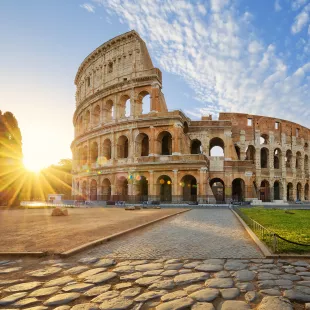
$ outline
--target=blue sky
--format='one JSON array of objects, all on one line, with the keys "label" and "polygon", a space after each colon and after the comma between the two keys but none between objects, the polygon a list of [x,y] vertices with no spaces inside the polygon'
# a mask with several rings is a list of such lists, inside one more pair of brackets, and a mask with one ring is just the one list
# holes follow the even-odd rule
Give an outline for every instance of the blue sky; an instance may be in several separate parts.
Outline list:
[{"label": "blue sky", "polygon": [[72,118],[75,106],[74,97],[75,92],[74,79],[78,66],[90,52],[107,40],[131,29],[137,30],[146,42],[154,63],[163,73],[163,89],[169,109],[182,109],[191,118],[198,118],[203,114],[216,114],[220,111],[232,111],[268,115],[291,120],[308,126],[310,97],[310,0],[262,0],[258,1],[240,0],[177,1],[169,0],[91,0],[87,1],[69,0],[34,0],[22,1],[0,0],[0,36],[1,40],[0,59],[0,109],[13,111],[19,121],[23,136],[25,160],[45,165],[56,163],[60,158],[71,157],[70,144],[73,138]]}]

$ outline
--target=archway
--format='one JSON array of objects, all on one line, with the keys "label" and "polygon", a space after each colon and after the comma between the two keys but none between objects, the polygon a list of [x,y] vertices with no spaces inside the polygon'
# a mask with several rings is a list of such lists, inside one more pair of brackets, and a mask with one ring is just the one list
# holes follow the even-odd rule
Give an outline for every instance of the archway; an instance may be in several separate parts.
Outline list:
[{"label": "archway", "polygon": [[211,180],[210,181],[210,186],[212,190],[214,197],[215,198],[217,203],[224,203],[225,201],[225,186],[223,180],[222,180],[219,178],[215,178]]},{"label": "archway", "polygon": [[84,131],[87,131],[89,129],[90,121],[90,112],[88,109],[85,115],[85,126]]},{"label": "archway", "polygon": [[202,152],[202,145],[200,140],[196,139],[194,139],[191,143],[191,154],[201,154]]},{"label": "archway", "polygon": [[128,145],[128,139],[127,137],[123,135],[118,138],[118,146],[117,144],[118,150],[118,158],[128,158],[128,150],[129,152]]},{"label": "archway", "polygon": [[189,132],[189,127],[187,122],[185,121],[183,125],[183,133],[186,134]]},{"label": "archway", "polygon": [[297,184],[297,200],[302,200],[302,186],[300,182],[298,183]]},{"label": "archway", "polygon": [[93,123],[95,126],[99,124],[100,122],[100,114],[101,110],[99,105],[96,105],[95,109],[94,107],[93,118]]},{"label": "archway", "polygon": [[140,133],[136,138],[136,147],[135,151],[136,157],[144,156],[148,156],[149,154],[149,136],[144,133]]},{"label": "archway", "polygon": [[111,199],[111,184],[110,180],[106,178],[106,179],[103,180],[101,190],[101,194],[102,196],[101,200],[103,200],[107,201]]},{"label": "archway", "polygon": [[145,114],[146,114],[150,113],[151,109],[151,99],[150,95],[147,91],[143,91],[139,93],[137,97],[137,102],[135,107],[136,113],[136,115]]},{"label": "archway", "polygon": [[290,181],[287,185],[287,201],[292,201],[294,200],[293,191],[293,185]]},{"label": "archway", "polygon": [[136,194],[139,201],[147,201],[148,199],[148,181],[146,177],[138,175],[136,178],[135,182],[136,188]]},{"label": "archway", "polygon": [[279,181],[275,181],[274,184],[274,200],[281,200],[282,194],[282,185]]},{"label": "archway", "polygon": [[96,201],[97,199],[97,184],[96,180],[92,180],[91,182],[90,189],[90,200],[92,201]]},{"label": "archway", "polygon": [[88,156],[87,155],[88,151],[87,146],[85,146],[83,147],[82,160],[82,165],[87,165]]},{"label": "archway", "polygon": [[165,131],[163,131],[158,135],[158,139],[157,139],[159,143],[160,147],[160,154],[163,155],[172,155],[172,136],[169,132]]},{"label": "archway", "polygon": [[292,168],[292,152],[291,150],[287,150],[286,153],[286,159],[285,157],[286,164],[286,168]]},{"label": "archway", "polygon": [[302,157],[300,152],[297,152],[296,155],[296,168],[297,170],[301,170],[302,166],[301,168]]},{"label": "archway", "polygon": [[281,167],[281,150],[278,148],[277,147],[274,151],[274,169],[280,169]]},{"label": "archway", "polygon": [[269,142],[269,136],[266,134],[262,134],[260,137],[260,143],[261,145],[266,144],[270,143]]},{"label": "archway", "polygon": [[85,201],[86,199],[87,201],[87,182],[85,181],[83,181],[82,186],[82,191],[81,189],[82,197]]},{"label": "archway", "polygon": [[97,142],[93,142],[91,146],[91,163],[96,163],[98,159],[98,146]]},{"label": "archway", "polygon": [[261,168],[268,168],[269,164],[269,150],[266,148],[262,148],[261,151]]},{"label": "archway", "polygon": [[234,179],[232,183],[232,199],[235,201],[244,201],[245,195],[245,183],[243,179],[239,178],[235,179]]},{"label": "archway", "polygon": [[309,199],[309,185],[307,182],[305,185],[304,193],[304,197],[305,201],[308,201]]},{"label": "archway", "polygon": [[305,155],[304,160],[304,169],[306,176],[309,174],[309,164],[308,155]]},{"label": "archway", "polygon": [[264,202],[269,202],[270,200],[270,186],[268,181],[267,180],[263,180],[261,183],[260,190],[260,200],[262,200]]},{"label": "archway", "polygon": [[117,179],[117,192],[118,200],[125,201],[129,200],[128,199],[128,179],[123,176]]},{"label": "archway", "polygon": [[108,122],[112,121],[114,117],[113,112],[114,114],[114,105],[112,100],[108,100],[105,104],[103,108],[103,116],[104,122]]},{"label": "archway", "polygon": [[237,159],[240,160],[240,147],[237,145],[235,145],[235,150],[237,155]]},{"label": "archway", "polygon": [[246,160],[249,160],[253,162],[251,163],[255,163],[255,155],[256,151],[254,146],[253,145],[249,145],[247,148],[246,153]]},{"label": "archway", "polygon": [[118,118],[122,118],[129,117],[131,115],[130,98],[128,95],[124,95],[122,96],[121,96],[118,107]]},{"label": "archway", "polygon": [[103,160],[106,161],[111,159],[111,140],[109,139],[105,139],[103,143]]},{"label": "archway", "polygon": [[196,178],[190,175],[185,175],[182,179],[180,183],[181,188],[182,186],[183,196],[183,201],[197,201],[197,182]]},{"label": "archway", "polygon": [[172,201],[172,182],[170,177],[166,175],[163,175],[158,178],[157,183],[159,190],[158,196],[160,197],[160,201],[168,202]]},{"label": "archway", "polygon": [[223,156],[225,155],[224,148],[224,142],[221,138],[215,137],[211,139],[209,145],[209,155],[212,156]]}]

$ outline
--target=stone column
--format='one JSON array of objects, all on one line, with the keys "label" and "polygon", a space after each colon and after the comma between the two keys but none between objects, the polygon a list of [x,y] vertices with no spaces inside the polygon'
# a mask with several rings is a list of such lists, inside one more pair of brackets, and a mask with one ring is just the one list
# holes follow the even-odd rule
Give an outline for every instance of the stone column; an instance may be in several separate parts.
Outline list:
[{"label": "stone column", "polygon": [[156,194],[155,190],[154,181],[154,171],[152,170],[149,171],[148,188],[148,198],[149,202],[151,200],[156,200],[157,198],[155,199]]},{"label": "stone column", "polygon": [[178,170],[173,170],[173,174],[172,187],[172,201],[176,201],[175,202],[179,201],[180,197],[179,196],[178,188],[179,186],[178,181],[179,183],[178,176]]},{"label": "stone column", "polygon": [[115,140],[115,134],[113,130],[111,133],[111,159],[114,160],[116,159],[117,155],[116,149],[117,147]]},{"label": "stone column", "polygon": [[156,149],[155,132],[155,128],[152,126],[150,126],[150,130],[149,145],[149,156],[154,156],[156,153]]}]

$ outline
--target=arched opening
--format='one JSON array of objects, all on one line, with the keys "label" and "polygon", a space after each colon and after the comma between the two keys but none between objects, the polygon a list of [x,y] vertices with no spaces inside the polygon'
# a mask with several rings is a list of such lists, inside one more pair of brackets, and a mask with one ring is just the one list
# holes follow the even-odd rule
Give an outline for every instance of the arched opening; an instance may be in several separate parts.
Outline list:
[{"label": "arched opening", "polygon": [[95,126],[99,124],[100,122],[100,114],[101,110],[99,105],[95,105],[97,106],[94,108],[93,118],[93,122]]},{"label": "arched opening", "polygon": [[146,114],[150,113],[151,109],[151,99],[150,95],[147,91],[143,91],[138,94],[136,107],[136,115]]},{"label": "arched opening", "polygon": [[300,152],[297,152],[296,155],[296,168],[297,170],[301,170],[302,166],[301,168],[302,164],[301,166],[302,157]]},{"label": "arched opening", "polygon": [[147,201],[148,199],[148,181],[146,177],[138,175],[136,178],[136,194],[139,201]]},{"label": "arched opening", "polygon": [[106,201],[111,200],[111,184],[110,180],[106,178],[106,179],[103,180],[101,189],[101,193],[102,197],[101,200],[105,200]]},{"label": "arched opening", "polygon": [[270,186],[268,181],[267,180],[263,180],[261,183],[260,190],[260,200],[262,200],[264,202],[269,202],[270,200]]},{"label": "arched opening", "polygon": [[81,192],[82,194],[82,198],[83,200],[87,200],[87,182],[85,181],[83,181],[82,186]]},{"label": "arched opening", "polygon": [[307,182],[305,185],[304,193],[304,197],[305,201],[308,201],[309,199],[309,185]]},{"label": "arched opening", "polygon": [[253,145],[249,145],[247,148],[246,153],[246,160],[249,160],[253,162],[254,164],[255,162],[255,153],[256,151],[254,146]]},{"label": "arched opening", "polygon": [[83,147],[82,160],[82,165],[87,165],[88,157],[87,155],[88,151],[87,146],[85,146]]},{"label": "arched opening", "polygon": [[302,187],[301,183],[297,183],[297,200],[301,201],[302,199]]},{"label": "arched opening", "polygon": [[103,160],[106,161],[111,159],[111,140],[109,139],[105,139],[103,143]]},{"label": "arched opening", "polygon": [[214,197],[215,198],[217,203],[225,203],[225,186],[223,180],[222,180],[218,178],[213,178],[215,179],[210,180],[210,186],[212,190]]},{"label": "arched opening", "polygon": [[92,201],[96,201],[97,199],[97,184],[96,180],[92,180],[91,182],[90,189],[90,200]]},{"label": "arched opening", "polygon": [[237,155],[237,159],[240,160],[240,156],[241,152],[240,151],[240,147],[237,145],[235,145],[235,150]]},{"label": "arched opening", "polygon": [[201,154],[202,152],[202,146],[201,141],[197,140],[199,139],[194,139],[191,143],[191,154]]},{"label": "arched opening", "polygon": [[197,201],[197,182],[196,178],[190,175],[185,175],[182,179],[180,183],[181,188],[182,186],[183,192],[183,201]]},{"label": "arched opening", "polygon": [[287,201],[292,201],[294,200],[293,191],[293,185],[291,182],[287,184]]},{"label": "arched opening", "polygon": [[260,137],[260,143],[261,145],[265,144],[265,145],[269,143],[269,136],[266,134],[262,134]]},{"label": "arched opening", "polygon": [[282,185],[279,181],[275,181],[274,184],[274,200],[280,200],[282,196]]},{"label": "arched opening", "polygon": [[125,201],[129,200],[128,199],[128,179],[123,176],[117,179],[117,186],[116,190],[118,198],[118,200]]},{"label": "arched opening", "polygon": [[304,160],[304,170],[306,175],[310,174],[309,173],[309,162],[308,155],[305,155]]},{"label": "arched opening", "polygon": [[97,142],[93,142],[91,146],[91,163],[96,163],[98,159],[98,146]]},{"label": "arched opening", "polygon": [[281,150],[278,148],[277,147],[274,151],[274,169],[280,169],[281,167]]},{"label": "arched opening", "polygon": [[173,201],[172,200],[172,182],[170,177],[166,175],[163,175],[158,178],[157,183],[159,191],[158,192],[158,196],[160,197],[160,201],[167,202]]},{"label": "arched opening", "polygon": [[232,183],[232,199],[235,201],[244,201],[245,195],[245,183],[243,179],[239,178],[235,179],[234,179]]},{"label": "arched opening", "polygon": [[210,140],[209,147],[210,152],[209,155],[212,156],[224,156],[224,142],[221,138],[215,137]]},{"label": "arched opening", "polygon": [[292,152],[291,150],[287,150],[286,153],[286,159],[285,157],[286,164],[286,168],[292,168]]},{"label": "arched opening", "polygon": [[112,100],[108,100],[105,104],[103,108],[103,118],[104,122],[111,122],[114,118],[114,107],[113,102]]},{"label": "arched opening", "polygon": [[90,125],[90,111],[88,110],[85,115],[85,131],[89,129]]},{"label": "arched opening", "polygon": [[149,154],[149,136],[144,133],[140,133],[136,138],[136,145],[135,151],[136,157],[144,156],[148,156]]},{"label": "arched opening", "polygon": [[117,144],[118,152],[118,158],[128,158],[128,139],[127,137],[123,135],[118,138],[118,146]]},{"label": "arched opening", "polygon": [[165,131],[163,131],[158,135],[158,139],[157,140],[160,146],[160,154],[163,155],[172,155],[172,136],[169,132]]},{"label": "arched opening", "polygon": [[183,127],[183,133],[186,134],[187,134],[189,130],[188,123],[186,122],[184,122]]},{"label": "arched opening", "polygon": [[127,95],[123,95],[120,99],[119,106],[118,104],[119,109],[118,113],[118,117],[121,118],[129,117],[131,115],[130,102],[130,97]]},{"label": "arched opening", "polygon": [[269,150],[266,148],[262,148],[261,151],[261,168],[268,168],[269,164]]}]

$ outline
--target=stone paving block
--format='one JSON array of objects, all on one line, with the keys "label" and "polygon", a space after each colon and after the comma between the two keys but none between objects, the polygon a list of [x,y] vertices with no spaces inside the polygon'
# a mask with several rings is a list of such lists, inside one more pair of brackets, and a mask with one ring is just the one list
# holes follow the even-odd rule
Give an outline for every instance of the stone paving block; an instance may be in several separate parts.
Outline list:
[{"label": "stone paving block", "polygon": [[212,303],[204,302],[199,302],[195,304],[194,304],[191,309],[192,310],[215,310],[215,309]]},{"label": "stone paving block", "polygon": [[53,306],[66,304],[80,297],[80,294],[78,293],[67,293],[63,294],[59,294],[54,296],[50,298],[46,301],[44,303],[45,306]]},{"label": "stone paving block", "polygon": [[222,305],[220,309],[223,310],[248,310],[252,308],[246,303],[242,301],[232,301],[228,300],[230,301],[225,301]]},{"label": "stone paving block", "polygon": [[122,310],[127,309],[131,307],[133,303],[133,301],[122,297],[117,297],[112,299],[104,301],[100,306],[100,309],[103,310]]},{"label": "stone paving block", "polygon": [[185,309],[189,307],[194,304],[194,300],[192,298],[186,297],[184,298],[183,298],[167,302],[161,304],[156,307],[156,310],[178,310]]},{"label": "stone paving block", "polygon": [[218,297],[220,292],[218,291],[220,290],[212,288],[208,288],[206,289],[200,290],[193,293],[188,296],[192,298],[195,300],[200,302],[211,301]]},{"label": "stone paving block", "polygon": [[264,297],[257,309],[258,310],[293,310],[293,309],[292,305],[288,299],[282,297],[268,296],[269,297]]}]

